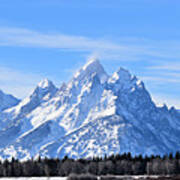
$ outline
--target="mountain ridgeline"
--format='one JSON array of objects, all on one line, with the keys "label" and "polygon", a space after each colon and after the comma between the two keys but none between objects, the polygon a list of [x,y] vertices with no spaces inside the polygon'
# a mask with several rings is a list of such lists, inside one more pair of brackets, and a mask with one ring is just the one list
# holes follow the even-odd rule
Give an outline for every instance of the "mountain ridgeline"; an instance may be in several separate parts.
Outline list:
[{"label": "mountain ridgeline", "polygon": [[124,69],[120,68],[111,76],[108,75],[98,60],[90,60],[87,64],[80,69],[68,83],[63,83],[61,87],[57,88],[52,82],[46,79],[40,82],[30,96],[19,102],[19,100],[11,101],[4,96],[3,101],[0,102],[0,155],[1,159],[12,158],[12,157],[23,160],[29,159],[32,157],[37,157],[62,158],[67,155],[72,158],[87,158],[97,156],[102,156],[129,152],[133,155],[152,155],[161,155],[180,150],[180,113],[174,108],[168,109],[166,106],[162,107],[157,107],[145,87],[144,83]]},{"label": "mountain ridgeline", "polygon": [[11,95],[6,94],[0,90],[0,112],[6,109],[16,105],[21,101],[19,100],[13,96]]}]

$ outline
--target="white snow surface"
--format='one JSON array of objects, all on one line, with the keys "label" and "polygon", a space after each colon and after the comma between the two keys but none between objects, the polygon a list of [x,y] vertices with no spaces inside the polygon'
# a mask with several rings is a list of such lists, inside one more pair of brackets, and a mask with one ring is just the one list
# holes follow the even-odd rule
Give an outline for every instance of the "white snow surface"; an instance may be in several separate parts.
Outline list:
[{"label": "white snow surface", "polygon": [[180,149],[180,117],[180,113],[174,108],[168,109],[166,106],[162,107],[157,107],[152,100],[143,82],[126,70],[121,68],[111,76],[107,75],[104,69],[98,60],[92,59],[79,70],[69,82],[65,83],[59,88],[55,87],[53,83],[47,79],[40,82],[32,93],[18,104],[2,110],[0,114],[0,158],[2,159],[14,157],[23,160],[40,155],[44,157],[62,157],[66,155],[75,158],[81,157],[85,158],[115,154],[119,153],[130,152],[134,155],[139,154],[147,155],[154,154],[163,154],[176,151]]}]

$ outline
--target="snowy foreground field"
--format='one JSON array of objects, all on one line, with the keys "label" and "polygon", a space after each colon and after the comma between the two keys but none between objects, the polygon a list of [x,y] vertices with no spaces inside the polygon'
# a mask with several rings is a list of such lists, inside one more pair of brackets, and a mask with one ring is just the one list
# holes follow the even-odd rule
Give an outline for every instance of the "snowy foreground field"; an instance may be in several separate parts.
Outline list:
[{"label": "snowy foreground field", "polygon": [[[0,178],[2,180],[65,180],[68,178],[66,177],[30,177],[32,178],[26,177],[21,177],[19,178]],[[116,176],[117,179],[128,180],[138,179],[136,180],[141,179],[150,179],[148,178],[153,179],[158,179],[160,178],[161,180],[161,176]],[[171,179],[170,176],[169,178]],[[100,179],[99,177],[98,179]]]}]

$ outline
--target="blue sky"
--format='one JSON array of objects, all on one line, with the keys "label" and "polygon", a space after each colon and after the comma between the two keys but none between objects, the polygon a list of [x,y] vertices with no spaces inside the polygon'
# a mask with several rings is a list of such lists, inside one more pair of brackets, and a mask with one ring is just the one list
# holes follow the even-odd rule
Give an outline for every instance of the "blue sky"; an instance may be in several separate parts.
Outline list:
[{"label": "blue sky", "polygon": [[64,81],[68,81],[72,76],[74,72],[86,62],[89,57],[93,56],[98,57],[107,72],[110,74],[115,71],[121,66],[127,68],[134,74],[144,81],[147,88],[155,101],[159,104],[165,103],[169,106],[173,105],[180,109],[180,25],[179,21],[180,17],[180,0],[174,0],[110,0],[33,0],[28,1],[22,0],[1,0],[0,5],[0,89],[21,98],[27,96],[40,80],[46,78],[50,78],[58,87]]}]

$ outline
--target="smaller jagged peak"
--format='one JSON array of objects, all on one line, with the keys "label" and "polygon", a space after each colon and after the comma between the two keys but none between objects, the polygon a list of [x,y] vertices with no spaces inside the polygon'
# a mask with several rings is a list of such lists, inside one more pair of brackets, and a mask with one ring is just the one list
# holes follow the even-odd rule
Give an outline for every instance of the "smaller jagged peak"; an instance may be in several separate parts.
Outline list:
[{"label": "smaller jagged peak", "polygon": [[114,74],[114,76],[118,75],[119,78],[131,79],[132,76],[128,70],[124,68],[120,67]]},{"label": "smaller jagged peak", "polygon": [[17,117],[22,114],[23,115],[27,113],[29,113],[41,104],[41,103],[46,102],[51,98],[54,96],[57,91],[57,89],[54,84],[50,80],[46,79],[40,81],[34,90],[31,92],[29,96],[22,100],[15,109],[15,111],[17,115]]},{"label": "smaller jagged peak", "polygon": [[46,88],[54,86],[55,87],[53,83],[53,82],[46,78],[42,80],[38,83],[38,87],[43,88],[41,89],[46,89]]},{"label": "smaller jagged peak", "polygon": [[117,71],[116,72],[116,73],[121,74],[121,73],[130,74],[130,72],[126,69],[122,67],[119,67]]},{"label": "smaller jagged peak", "polygon": [[123,82],[127,83],[130,82],[134,84],[138,87],[144,87],[144,83],[134,75],[131,74],[127,69],[120,67],[111,77],[109,81],[114,82],[120,81]]},{"label": "smaller jagged peak", "polygon": [[140,80],[134,75],[133,75],[127,70],[121,67],[108,79],[108,84],[110,88],[114,88],[114,90],[118,92],[120,90],[125,91],[125,89],[127,93],[127,90],[131,92],[131,93],[138,92],[135,90],[145,89],[144,83]]},{"label": "smaller jagged peak", "polygon": [[55,85],[54,85],[52,81],[51,81],[46,78],[46,79],[40,81],[33,92],[32,92],[30,96],[31,98],[34,97],[38,96],[39,98],[40,99],[44,97],[45,95],[49,93],[50,95],[50,97],[54,95],[57,91],[58,90]]},{"label": "smaller jagged peak", "polygon": [[114,83],[118,81],[126,81],[126,82],[132,79],[133,78],[135,77],[131,75],[129,71],[121,67],[114,73],[113,74],[109,80],[110,83]]}]

